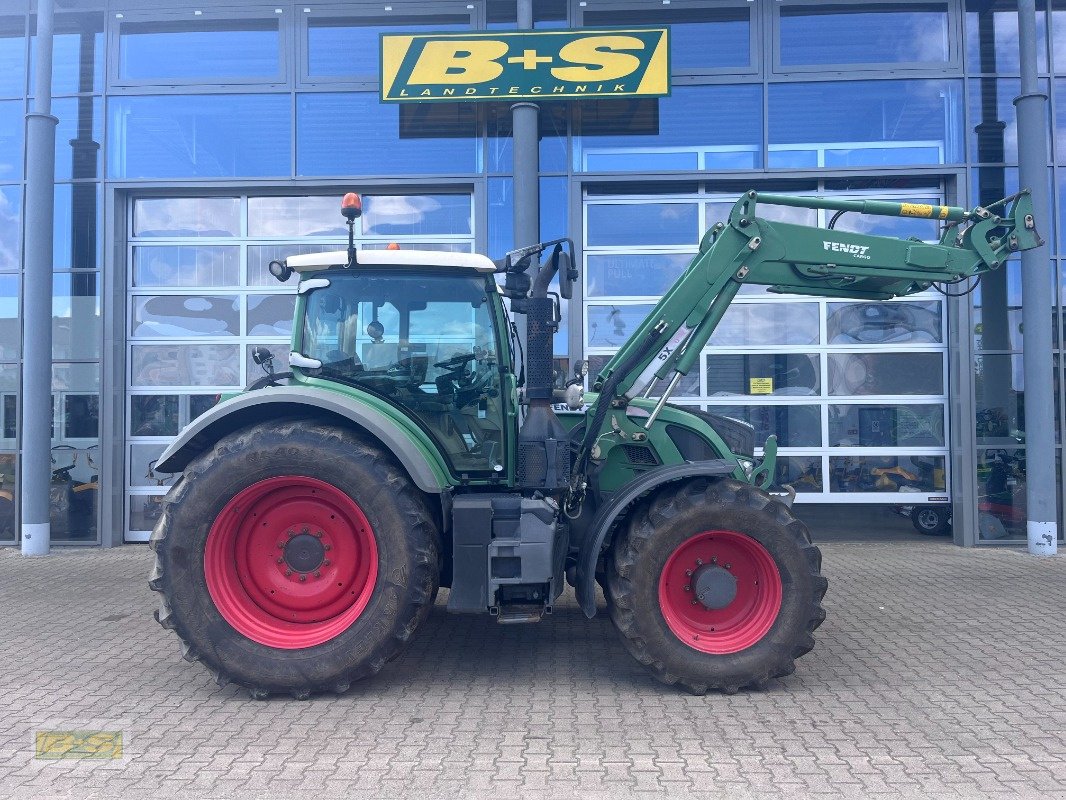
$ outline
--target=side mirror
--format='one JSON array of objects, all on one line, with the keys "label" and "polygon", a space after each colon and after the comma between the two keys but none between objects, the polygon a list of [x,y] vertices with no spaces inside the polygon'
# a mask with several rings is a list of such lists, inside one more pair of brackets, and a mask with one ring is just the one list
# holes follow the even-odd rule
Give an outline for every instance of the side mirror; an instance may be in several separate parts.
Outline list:
[{"label": "side mirror", "polygon": [[573,295],[573,286],[576,275],[576,270],[572,268],[572,264],[570,255],[559,248],[554,255],[559,279],[560,295],[565,299],[571,299]]},{"label": "side mirror", "polygon": [[268,272],[280,282],[285,283],[292,275],[294,270],[281,261],[273,260],[268,264]]},{"label": "side mirror", "polygon": [[269,374],[274,374],[273,361],[274,357],[272,352],[266,347],[261,345],[257,345],[252,348],[251,355],[254,362],[265,370]]}]

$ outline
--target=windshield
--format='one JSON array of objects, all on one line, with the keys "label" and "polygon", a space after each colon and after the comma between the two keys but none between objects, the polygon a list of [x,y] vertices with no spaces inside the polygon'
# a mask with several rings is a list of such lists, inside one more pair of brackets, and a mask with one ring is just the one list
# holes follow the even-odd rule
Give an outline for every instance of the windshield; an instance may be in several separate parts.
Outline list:
[{"label": "windshield", "polygon": [[503,415],[499,354],[493,321],[494,286],[483,277],[458,274],[328,273],[329,286],[309,291],[302,328],[301,355],[322,361],[322,368],[308,373],[370,390],[408,411],[435,438],[457,474],[503,470]]}]

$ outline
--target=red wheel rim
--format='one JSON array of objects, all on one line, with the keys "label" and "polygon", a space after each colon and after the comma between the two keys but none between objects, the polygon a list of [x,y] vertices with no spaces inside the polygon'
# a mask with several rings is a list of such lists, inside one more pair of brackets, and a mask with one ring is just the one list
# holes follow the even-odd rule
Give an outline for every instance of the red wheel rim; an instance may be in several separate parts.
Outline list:
[{"label": "red wheel rim", "polygon": [[376,540],[368,520],[358,504],[334,486],[320,480],[302,476],[281,476],[260,481],[241,491],[228,502],[211,527],[205,548],[204,565],[207,588],[218,611],[234,629],[257,643],[281,649],[308,648],[329,641],[348,629],[362,614],[374,590],[378,572]]},{"label": "red wheel rim", "polygon": [[734,653],[755,645],[770,631],[780,611],[783,593],[780,574],[772,556],[757,540],[738,532],[717,530],[699,533],[681,543],[667,560],[660,577],[658,594],[661,612],[668,627],[682,642],[699,651],[712,654]]}]

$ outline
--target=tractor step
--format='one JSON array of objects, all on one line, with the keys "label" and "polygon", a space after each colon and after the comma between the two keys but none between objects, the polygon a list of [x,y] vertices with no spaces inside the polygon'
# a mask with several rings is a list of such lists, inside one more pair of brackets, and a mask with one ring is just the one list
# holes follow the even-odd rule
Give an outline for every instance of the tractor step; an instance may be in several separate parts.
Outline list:
[{"label": "tractor step", "polygon": [[498,623],[511,625],[516,624],[526,624],[539,622],[545,613],[551,613],[551,607],[543,604],[518,604],[504,607],[490,609],[490,614],[496,616]]}]

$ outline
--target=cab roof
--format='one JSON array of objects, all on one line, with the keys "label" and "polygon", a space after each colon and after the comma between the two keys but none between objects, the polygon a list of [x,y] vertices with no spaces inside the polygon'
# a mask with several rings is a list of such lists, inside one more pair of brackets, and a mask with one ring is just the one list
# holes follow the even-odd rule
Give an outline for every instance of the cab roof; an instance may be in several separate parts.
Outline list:
[{"label": "cab roof", "polygon": [[[492,273],[496,271],[496,265],[484,255],[458,252],[401,249],[397,250],[361,250],[356,253],[357,266],[392,267],[398,268],[417,267],[436,269],[469,270],[479,273]],[[286,259],[285,264],[300,273],[319,271],[335,267],[344,267],[348,262],[347,250],[326,252],[291,256]]]}]

